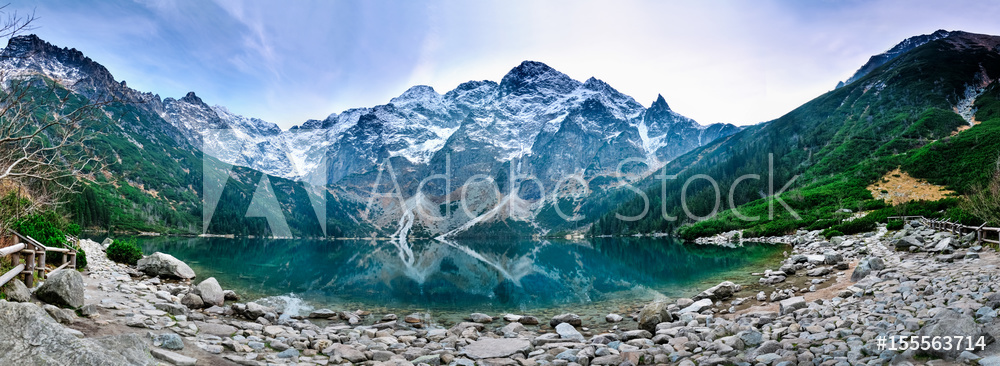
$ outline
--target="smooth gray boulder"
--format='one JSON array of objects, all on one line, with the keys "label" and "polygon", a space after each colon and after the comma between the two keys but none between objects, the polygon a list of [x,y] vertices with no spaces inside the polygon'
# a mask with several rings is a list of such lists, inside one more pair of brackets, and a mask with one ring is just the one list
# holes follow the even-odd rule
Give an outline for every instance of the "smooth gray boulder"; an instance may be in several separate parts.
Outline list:
[{"label": "smooth gray boulder", "polygon": [[71,324],[75,322],[75,313],[71,310],[66,309],[62,309],[50,304],[45,304],[42,308],[55,320],[59,323],[66,324]]},{"label": "smooth gray boulder", "polygon": [[[940,312],[931,319],[917,334],[918,336],[939,337],[952,337],[956,336],[971,337],[973,344],[977,343],[982,337],[985,344],[990,345],[994,340],[993,336],[988,332],[970,316],[961,314],[951,309],[947,309]],[[965,348],[963,347],[958,347],[948,350],[941,349],[937,350],[932,349],[926,350],[922,349],[917,351],[917,355],[927,356],[941,358],[948,360],[953,360],[958,357]]]},{"label": "smooth gray boulder", "polygon": [[492,323],[493,319],[492,317],[486,314],[480,313],[471,313],[470,318],[473,322],[485,324],[486,323]]},{"label": "smooth gray boulder", "polygon": [[723,300],[732,296],[738,289],[736,284],[730,281],[725,281],[704,291],[692,298],[693,300],[710,299],[713,301]]},{"label": "smooth gray boulder", "polygon": [[651,333],[655,333],[657,324],[664,322],[668,322],[673,321],[673,315],[668,310],[669,305],[667,301],[655,301],[644,306],[639,313],[639,329],[650,331]]},{"label": "smooth gray boulder", "polygon": [[937,252],[947,252],[954,249],[950,247],[952,247],[953,243],[954,242],[952,238],[944,238],[937,243],[930,251]]},{"label": "smooth gray boulder", "polygon": [[560,323],[555,327],[555,331],[559,334],[560,338],[573,341],[580,342],[584,342],[584,336],[571,325],[568,323]]},{"label": "smooth gray boulder", "polygon": [[234,292],[235,291],[229,290],[224,290],[223,292],[224,298],[224,300],[231,301],[239,301],[240,299],[239,295]]},{"label": "smooth gray boulder", "polygon": [[568,323],[573,326],[582,326],[582,320],[578,315],[570,313],[565,313],[558,315],[554,316],[550,321],[550,326],[554,327],[561,323]]},{"label": "smooth gray boulder", "polygon": [[518,322],[512,322],[501,328],[501,331],[506,338],[516,338],[520,332],[526,331],[528,329],[524,325]]},{"label": "smooth gray boulder", "polygon": [[161,349],[152,349],[151,354],[158,359],[169,362],[171,364],[179,366],[191,366],[196,365],[197,359],[179,354],[177,353]]},{"label": "smooth gray boulder", "polygon": [[150,358],[148,347],[138,334],[126,334],[94,339],[78,338],[66,328],[56,323],[37,305],[30,303],[16,303],[0,300],[0,350],[0,365],[79,365],[83,366],[124,365],[152,365],[156,363]]},{"label": "smooth gray boulder", "polygon": [[84,285],[82,275],[74,269],[62,269],[50,273],[45,282],[36,290],[35,295],[38,299],[50,304],[72,308],[78,308],[84,305]]},{"label": "smooth gray boulder", "polygon": [[839,253],[835,251],[826,251],[823,253],[824,257],[824,264],[833,265],[843,261],[843,256]]},{"label": "smooth gray boulder", "polygon": [[330,309],[322,308],[324,309],[318,309],[311,312],[308,316],[308,318],[328,318],[333,317],[338,315],[338,313]]},{"label": "smooth gray boulder", "polygon": [[713,304],[712,300],[708,299],[703,299],[698,301],[691,304],[678,312],[678,314],[691,313],[699,313],[704,310],[711,307]]},{"label": "smooth gray boulder", "polygon": [[470,344],[464,348],[464,352],[467,357],[474,359],[507,358],[519,353],[525,356],[532,348],[530,343],[527,339],[509,338],[494,339],[492,338],[482,338]]},{"label": "smooth gray boulder", "polygon": [[333,357],[339,357],[342,359],[347,360],[353,363],[358,363],[367,361],[367,356],[362,352],[348,345],[337,343],[339,344],[334,344],[321,352],[324,354]]},{"label": "smooth gray boulder", "polygon": [[779,315],[785,315],[790,314],[799,309],[806,308],[807,304],[804,299],[804,297],[794,297],[790,298],[780,301],[779,306]]},{"label": "smooth gray boulder", "polygon": [[869,257],[860,261],[853,271],[850,279],[852,282],[856,282],[868,276],[872,272],[881,270],[885,268],[885,265],[882,259],[877,257]]},{"label": "smooth gray boulder", "polygon": [[908,248],[912,246],[921,247],[923,246],[923,237],[918,236],[909,235],[911,236],[905,236],[897,240],[894,244],[897,250],[908,250]]},{"label": "smooth gray boulder", "polygon": [[158,310],[164,311],[172,315],[185,315],[188,309],[181,305],[178,305],[174,303],[154,303],[154,308]]},{"label": "smooth gray boulder", "polygon": [[5,293],[7,300],[17,302],[31,302],[31,294],[28,288],[24,284],[23,282],[16,278],[10,281],[5,287]]},{"label": "smooth gray boulder", "polygon": [[181,298],[181,304],[191,309],[197,309],[204,308],[204,303],[202,299],[199,295],[189,292]]},{"label": "smooth gray boulder", "polygon": [[183,339],[179,335],[175,333],[163,333],[153,335],[153,345],[156,346],[171,350],[182,350],[184,347]]},{"label": "smooth gray boulder", "polygon": [[202,301],[206,304],[220,306],[224,305],[225,300],[223,291],[217,280],[213,276],[204,280],[195,287],[195,293],[201,297]]},{"label": "smooth gray boulder", "polygon": [[196,277],[195,272],[185,263],[168,254],[157,252],[139,260],[137,263],[137,269],[151,276],[158,276],[168,278],[191,279]]}]

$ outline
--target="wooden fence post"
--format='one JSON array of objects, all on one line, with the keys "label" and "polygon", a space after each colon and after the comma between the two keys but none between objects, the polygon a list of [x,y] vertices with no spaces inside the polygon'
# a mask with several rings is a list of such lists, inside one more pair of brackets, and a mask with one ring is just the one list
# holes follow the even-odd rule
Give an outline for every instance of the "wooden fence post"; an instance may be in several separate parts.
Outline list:
[{"label": "wooden fence post", "polygon": [[40,279],[47,279],[46,266],[46,255],[45,250],[43,247],[39,256],[39,264],[36,268],[38,275]]},{"label": "wooden fence post", "polygon": [[24,280],[25,284],[28,288],[32,288],[34,286],[34,282],[33,273],[36,261],[35,260],[35,254],[34,250],[26,250],[25,252],[27,255],[25,259],[25,268],[23,272],[24,274]]}]

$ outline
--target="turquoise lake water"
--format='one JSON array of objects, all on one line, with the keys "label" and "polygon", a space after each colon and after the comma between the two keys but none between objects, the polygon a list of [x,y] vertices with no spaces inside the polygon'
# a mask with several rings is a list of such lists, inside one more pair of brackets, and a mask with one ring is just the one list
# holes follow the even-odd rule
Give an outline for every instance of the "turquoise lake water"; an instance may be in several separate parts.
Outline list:
[{"label": "turquoise lake water", "polygon": [[146,255],[156,251],[168,253],[188,263],[201,278],[216,277],[224,288],[237,290],[247,300],[266,298],[264,302],[284,302],[303,311],[318,307],[404,313],[422,311],[443,316],[483,312],[497,315],[509,312],[545,315],[566,311],[597,314],[627,310],[656,297],[690,296],[723,280],[731,280],[744,283],[757,281],[750,272],[776,267],[787,247],[767,244],[746,244],[742,247],[684,244],[669,238],[593,238],[576,241],[546,240],[494,240],[454,241],[420,240],[406,243],[384,240],[307,240],[147,237],[138,239]]},{"label": "turquoise lake water", "polygon": [[669,238],[592,238],[578,241],[528,240],[496,240],[452,241],[422,240],[406,243],[384,240],[298,240],[153,237],[138,239],[146,255],[158,251],[168,253],[188,263],[201,278],[216,277],[225,289],[233,289],[244,296],[244,301],[265,298],[271,302],[295,302],[297,307],[327,307],[337,310],[364,309],[378,313],[425,311],[446,318],[476,312],[498,315],[508,312],[544,315],[567,311],[600,314],[626,311],[643,302],[659,296],[690,296],[723,280],[746,283],[757,281],[750,273],[776,267],[787,247],[767,244],[749,244],[733,248],[709,245],[684,244]]}]

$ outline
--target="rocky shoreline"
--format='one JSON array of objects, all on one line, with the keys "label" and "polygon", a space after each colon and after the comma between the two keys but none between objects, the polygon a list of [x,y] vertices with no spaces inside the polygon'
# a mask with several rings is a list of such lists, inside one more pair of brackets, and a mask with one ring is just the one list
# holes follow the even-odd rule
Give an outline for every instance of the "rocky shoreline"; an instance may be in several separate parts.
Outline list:
[{"label": "rocky shoreline", "polygon": [[[22,303],[0,301],[0,346],[24,350],[0,356],[1,362],[23,364],[32,346],[45,349],[32,363],[102,364],[247,365],[283,364],[320,365],[348,363],[370,365],[567,365],[814,365],[961,364],[1000,365],[999,323],[996,310],[1000,305],[1000,259],[995,251],[974,245],[971,240],[913,225],[896,232],[879,231],[824,240],[817,232],[802,232],[772,240],[794,246],[780,268],[764,271],[756,285],[724,282],[690,298],[655,301],[630,314],[607,314],[604,324],[585,324],[577,314],[563,314],[547,319],[511,314],[470,314],[468,321],[446,328],[432,322],[426,314],[372,314],[365,311],[316,310],[303,317],[253,302],[240,303],[235,293],[223,290],[215,278],[199,279],[184,263],[163,254],[148,255],[136,267],[109,262],[100,243],[83,241],[90,264],[84,276],[53,273],[48,282],[70,283],[81,277],[85,288],[81,303],[61,303],[75,312],[38,301],[56,302],[40,288],[33,294],[20,292]],[[986,347],[975,351],[923,352],[878,350],[876,338],[913,335],[983,337]],[[30,339],[59,340],[35,345]]]}]

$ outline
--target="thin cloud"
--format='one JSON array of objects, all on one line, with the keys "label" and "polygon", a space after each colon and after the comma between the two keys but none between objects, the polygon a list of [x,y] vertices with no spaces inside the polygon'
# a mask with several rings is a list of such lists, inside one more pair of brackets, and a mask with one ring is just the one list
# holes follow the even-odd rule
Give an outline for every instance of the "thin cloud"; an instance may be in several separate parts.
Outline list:
[{"label": "thin cloud", "polygon": [[883,51],[907,37],[944,28],[1000,35],[1000,4],[980,1],[914,1],[898,0],[805,2],[784,0],[688,2],[638,1],[496,1],[474,2],[440,0],[425,2],[386,0],[360,1],[298,1],[289,3],[225,0],[210,2],[170,1],[52,1],[12,4],[12,10],[37,10],[40,37],[59,46],[77,48],[138,89],[178,98],[193,90],[207,102],[226,106],[233,112],[278,123],[284,128],[350,108],[383,104],[415,84],[428,84],[443,93],[468,80],[498,79],[524,59],[543,61],[579,80],[594,76],[647,105],[662,93],[673,109],[703,123],[722,122],[749,124],[772,119],[833,88],[838,81],[846,79],[872,55]]}]

